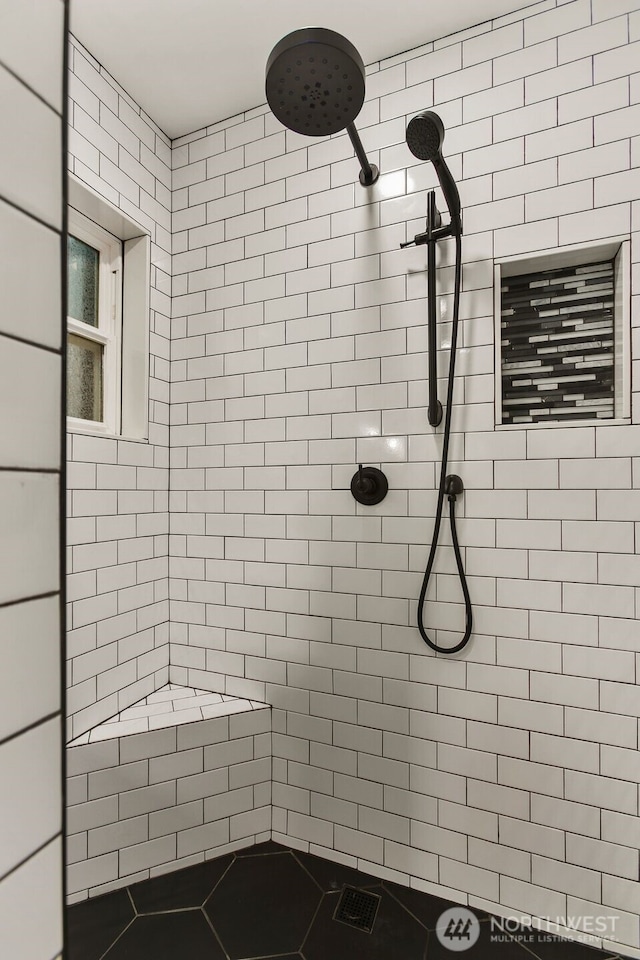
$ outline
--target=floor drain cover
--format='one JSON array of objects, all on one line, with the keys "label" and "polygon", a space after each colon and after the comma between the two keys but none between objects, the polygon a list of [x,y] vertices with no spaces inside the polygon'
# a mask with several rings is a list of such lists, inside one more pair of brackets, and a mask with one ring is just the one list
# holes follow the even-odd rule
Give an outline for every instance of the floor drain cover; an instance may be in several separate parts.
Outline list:
[{"label": "floor drain cover", "polygon": [[345,887],[341,896],[334,915],[334,919],[368,933],[372,931],[380,901],[380,896],[351,887]]}]

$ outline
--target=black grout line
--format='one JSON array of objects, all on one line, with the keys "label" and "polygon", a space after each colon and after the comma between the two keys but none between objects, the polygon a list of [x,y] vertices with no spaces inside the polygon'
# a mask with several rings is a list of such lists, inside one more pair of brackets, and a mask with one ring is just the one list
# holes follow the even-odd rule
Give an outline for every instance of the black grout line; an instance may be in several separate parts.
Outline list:
[{"label": "black grout line", "polygon": [[41,594],[30,596],[22,597],[18,599],[8,601],[0,603],[0,609],[4,609],[9,607],[16,606],[23,603],[27,603],[38,600],[57,597],[61,591],[57,590]]},{"label": "black grout line", "polygon": [[67,384],[66,326],[67,322],[67,274],[68,198],[69,180],[67,170],[68,159],[69,117],[68,91],[69,87],[69,50],[70,0],[64,0],[62,73],[61,160],[62,198],[60,248],[60,271],[61,289],[60,312],[60,379],[59,514],[59,592],[58,590],[61,670],[59,679],[60,701],[60,727],[61,827],[62,849],[61,865],[62,923],[62,960],[67,956],[67,949],[69,925],[67,912],[65,908],[68,892],[68,880],[67,863],[68,760],[66,746],[67,698],[66,668],[67,658],[67,626],[66,599],[67,567],[67,519],[66,514],[67,474],[66,402]]},{"label": "black grout line", "polygon": [[51,836],[36,848],[33,850],[19,862],[13,865],[7,872],[0,876],[0,883],[2,883],[10,877],[23,866],[29,862],[33,858],[41,852],[48,846],[54,842],[61,836],[60,831]]},{"label": "black grout line", "polygon": [[57,710],[37,720],[25,727],[1,740],[0,741],[0,747],[1,747],[20,737],[24,734],[28,733],[46,723],[59,717],[61,714],[61,710]]},{"label": "black grout line", "polygon": [[53,475],[58,476],[60,472],[59,468],[32,467],[3,465],[0,468],[0,473],[25,473],[47,475]]},{"label": "black grout line", "polygon": [[[57,116],[62,118],[64,114],[64,95],[65,91],[62,92],[63,102],[62,112],[57,109],[50,103],[46,100],[44,96],[37,91],[17,73],[2,60],[0,60],[0,67],[2,68],[43,104]],[[65,32],[63,40],[66,46],[66,23],[67,19],[65,10],[63,17],[65,25],[63,29]],[[63,68],[66,72],[66,58],[63,54],[64,63]],[[66,86],[64,75],[62,78],[63,87]],[[62,169],[66,171],[66,165]],[[66,155],[65,157],[65,164],[66,164]],[[65,7],[67,6],[65,1]]]},{"label": "black grout line", "polygon": [[[7,331],[3,331],[0,335],[8,340],[19,343],[57,355],[63,353],[62,346],[58,347],[53,347]],[[62,340],[61,345],[65,342]],[[60,235],[64,236],[64,232]],[[21,209],[18,206],[16,209]],[[57,229],[55,232],[58,233]]]},{"label": "black grout line", "polygon": [[[93,55],[73,33],[69,31],[68,38],[75,51],[97,72],[100,78],[106,81],[118,97],[118,107],[121,99],[157,138],[156,128],[169,141],[168,145],[162,141],[164,147],[170,150],[172,141],[168,136],[149,114],[136,102],[118,81],[102,64],[98,64],[99,69],[93,64],[98,62]],[[125,121],[118,113],[113,115],[143,144],[142,138]],[[90,87],[74,73],[74,76],[84,87],[92,92]],[[106,103],[98,97],[100,104],[113,113]],[[116,84],[115,88],[110,81]],[[90,60],[85,54],[89,54]]]},{"label": "black grout line", "polygon": [[[37,215],[23,208],[16,202],[4,195],[0,193],[0,201],[11,207],[15,210],[49,230],[57,235],[63,233],[63,227],[59,228],[47,222]],[[66,163],[66,156],[65,158],[65,165]]]}]

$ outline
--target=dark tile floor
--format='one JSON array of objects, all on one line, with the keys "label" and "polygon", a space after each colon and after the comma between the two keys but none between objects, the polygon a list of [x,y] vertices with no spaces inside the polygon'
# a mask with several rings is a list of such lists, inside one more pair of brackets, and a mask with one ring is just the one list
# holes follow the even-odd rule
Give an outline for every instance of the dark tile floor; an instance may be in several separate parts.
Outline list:
[{"label": "dark tile floor", "polygon": [[[518,939],[502,935],[497,943],[486,914],[474,910],[480,925],[470,932],[456,920],[446,947],[435,932],[438,919],[451,903],[270,842],[137,884],[68,908],[69,941],[65,960],[292,960],[447,960],[455,955],[482,960],[609,960],[610,955],[524,928]],[[365,897],[377,910],[371,933],[334,918],[345,885],[373,896]],[[354,919],[354,907],[347,918]]]}]

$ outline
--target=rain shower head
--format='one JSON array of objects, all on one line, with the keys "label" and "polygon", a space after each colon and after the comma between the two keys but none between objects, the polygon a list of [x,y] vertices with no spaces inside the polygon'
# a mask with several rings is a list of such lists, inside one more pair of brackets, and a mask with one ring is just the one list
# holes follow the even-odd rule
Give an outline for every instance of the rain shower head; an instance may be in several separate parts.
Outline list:
[{"label": "rain shower head", "polygon": [[275,117],[290,130],[308,136],[328,136],[346,129],[351,139],[362,168],[359,181],[367,186],[377,179],[378,169],[369,163],[353,122],[361,110],[365,94],[365,66],[357,50],[342,34],[325,28],[310,27],[293,31],[276,44],[267,60],[265,85],[267,102]]},{"label": "rain shower head", "polygon": [[406,140],[410,150],[418,159],[432,162],[436,171],[449,211],[454,230],[461,232],[461,207],[458,189],[442,154],[442,145],[445,133],[444,126],[440,117],[432,111],[425,111],[411,119],[407,127]]},{"label": "rain shower head", "polygon": [[276,44],[267,61],[266,76],[266,95],[271,110],[281,123],[295,132],[309,136],[327,136],[341,131],[356,119],[364,101],[365,91],[365,70],[363,62],[356,48],[342,35],[324,28],[305,28],[291,33]]}]

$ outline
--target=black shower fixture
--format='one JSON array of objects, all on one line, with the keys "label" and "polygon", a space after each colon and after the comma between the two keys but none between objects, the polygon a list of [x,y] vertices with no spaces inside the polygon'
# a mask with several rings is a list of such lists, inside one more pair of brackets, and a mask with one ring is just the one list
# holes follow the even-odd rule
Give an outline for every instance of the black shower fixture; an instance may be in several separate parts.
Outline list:
[{"label": "black shower fixture", "polygon": [[[433,535],[418,602],[418,627],[425,644],[438,653],[455,654],[464,648],[471,637],[473,626],[472,607],[456,527],[456,501],[464,492],[463,480],[455,474],[447,475],[459,319],[462,263],[461,250],[462,233],[461,210],[459,192],[442,154],[442,144],[444,137],[444,126],[437,113],[426,111],[410,120],[406,133],[407,143],[412,153],[419,159],[433,162],[450,215],[450,223],[443,226],[441,216],[436,207],[435,191],[428,192],[426,231],[400,247],[427,244],[427,278],[428,366],[429,392],[428,417],[430,425],[437,427],[443,418],[443,408],[437,397],[436,286],[436,247],[439,240],[454,237],[455,253],[454,297],[449,368],[444,416],[444,424],[439,486]],[[465,606],[465,629],[462,639],[452,647],[442,647],[428,636],[424,623],[424,605],[437,551],[445,497],[448,501],[452,543]]]},{"label": "black shower fixture", "polygon": [[328,136],[346,129],[361,167],[359,178],[363,186],[371,185],[378,179],[379,169],[369,162],[353,121],[361,110],[365,94],[365,66],[357,50],[343,35],[325,28],[309,27],[293,31],[275,45],[267,61],[265,82],[267,102],[277,119],[285,126],[295,132],[309,136]]},{"label": "black shower fixture", "polygon": [[362,505],[371,506],[380,503],[385,497],[388,491],[388,482],[384,473],[376,467],[364,467],[359,463],[357,472],[353,475],[350,486],[353,497]]},{"label": "black shower fixture", "polygon": [[[442,144],[445,132],[441,118],[435,112],[425,111],[410,120],[406,132],[406,140],[410,150],[416,158],[432,162],[438,177],[450,215],[451,221],[449,236],[462,232],[461,217],[461,205],[458,189],[442,154]],[[444,233],[440,236],[448,235]]]},{"label": "black shower fixture", "polygon": [[401,248],[413,245],[427,245],[427,278],[429,397],[428,410],[429,424],[438,426],[442,418],[442,406],[437,397],[436,332],[436,246],[438,241],[453,236],[458,244],[462,232],[461,207],[458,189],[442,154],[442,145],[445,133],[441,118],[435,112],[425,111],[410,120],[406,132],[406,141],[413,155],[419,159],[432,162],[436,171],[450,215],[450,224],[443,225],[441,216],[436,206],[434,190],[428,193],[427,221],[425,232],[416,235],[413,240],[400,244]]}]

